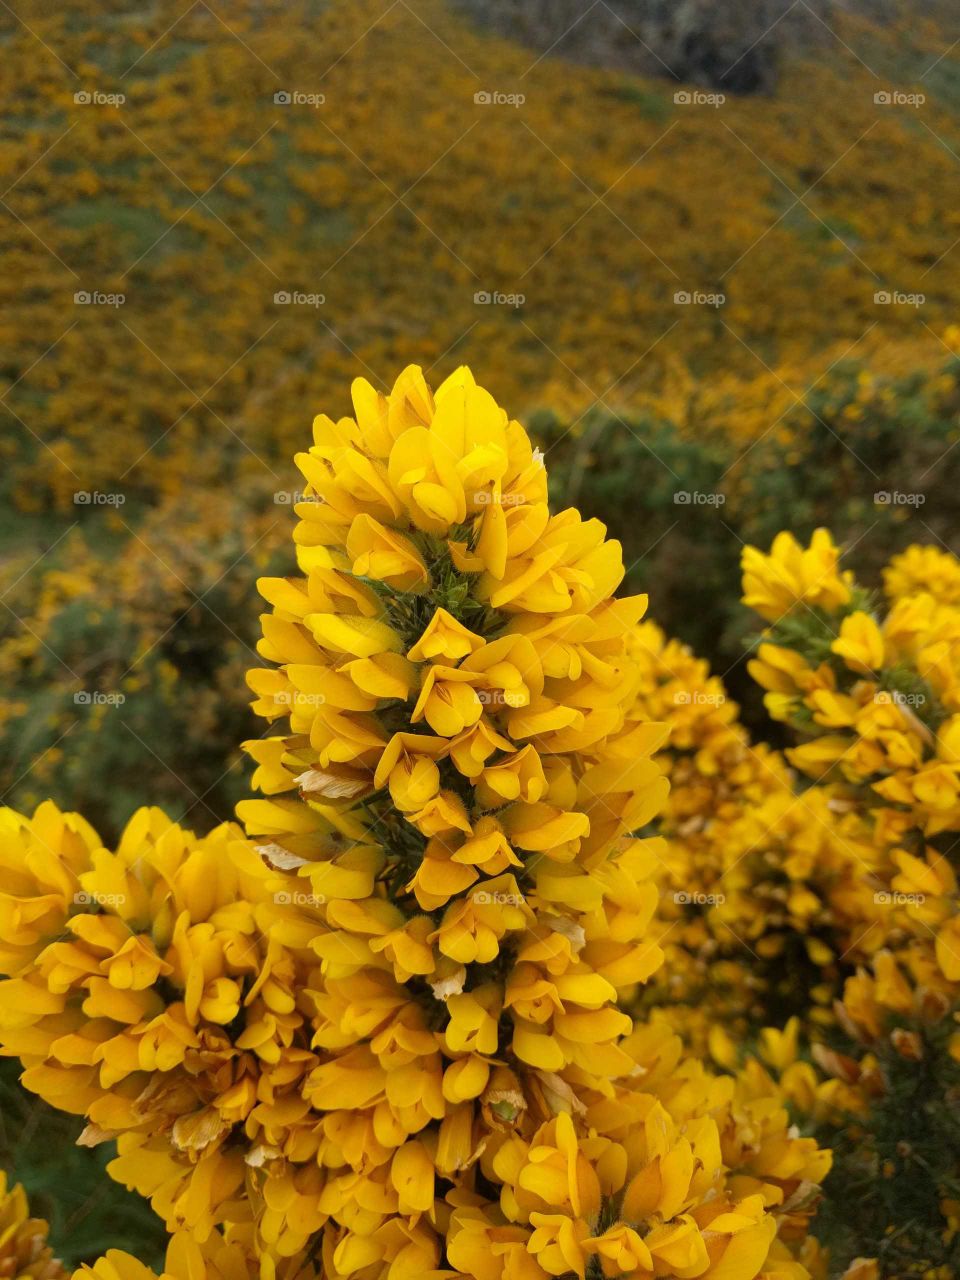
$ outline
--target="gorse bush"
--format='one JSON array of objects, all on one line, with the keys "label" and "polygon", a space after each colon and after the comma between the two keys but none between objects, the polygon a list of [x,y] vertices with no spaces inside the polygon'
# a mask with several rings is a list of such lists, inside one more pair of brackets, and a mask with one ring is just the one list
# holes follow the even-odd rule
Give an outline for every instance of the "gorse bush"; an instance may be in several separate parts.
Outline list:
[{"label": "gorse bush", "polygon": [[[643,708],[657,707],[675,726],[665,763],[674,786],[661,829],[667,837],[662,915],[668,980],[648,987],[638,1007],[661,1006],[665,1019],[732,1069],[741,1058],[736,1041],[756,1042],[804,1128],[834,1149],[835,1161],[814,1231],[830,1248],[833,1275],[849,1264],[851,1277],[951,1276],[957,1268],[957,1167],[955,1139],[960,958],[955,847],[960,826],[959,682],[956,661],[960,595],[960,560],[937,546],[914,546],[893,558],[883,574],[885,600],[859,586],[823,528],[805,546],[782,532],[767,555],[749,547],[743,557],[745,601],[767,622],[750,667],[771,717],[790,726],[795,744],[781,754],[750,747],[718,680],[681,648],[641,629],[639,642],[649,655]],[[762,1026],[793,1011],[785,1036]]]},{"label": "gorse bush", "polygon": [[[819,1263],[807,1229],[831,1155],[794,1131],[773,1077],[716,1075],[688,1056],[666,1021],[630,1018],[621,1003],[664,965],[655,919],[662,838],[634,835],[656,820],[669,786],[654,755],[667,732],[639,708],[635,633],[646,599],[612,596],[625,574],[619,545],[574,510],[550,514],[543,457],[464,368],[431,393],[418,368],[407,368],[386,397],[361,380],[354,384],[354,418],[317,418],[312,448],[297,458],[306,482],[295,538],[301,575],[260,581],[270,605],[259,648],[272,667],[250,672],[257,710],[283,732],[247,743],[262,796],[237,806],[247,832],[230,822],[199,839],[155,809],[139,810],[111,849],[84,820],[45,801],[31,818],[4,814],[0,1026],[3,1051],[24,1063],[23,1083],[56,1108],[86,1117],[83,1144],[117,1143],[109,1174],[149,1199],[173,1236],[165,1265],[169,1274],[488,1277],[804,1277]],[[144,1274],[132,1258],[114,1253],[94,1265],[100,1275]]]},{"label": "gorse bush", "polygon": [[30,810],[49,792],[64,807],[82,805],[105,835],[116,836],[137,806],[143,777],[150,776],[156,800],[205,830],[226,816],[245,790],[239,741],[258,729],[242,693],[244,672],[255,658],[255,621],[246,609],[259,569],[286,567],[291,558],[281,546],[289,506],[274,504],[272,494],[248,486],[240,496],[208,495],[196,509],[172,499],[151,513],[93,511],[37,565],[33,547],[12,562],[0,626],[0,760],[0,790]]},{"label": "gorse bush", "polygon": [[[149,1202],[171,1239],[162,1265],[145,1235],[133,1249],[118,1218],[110,1238],[71,1250],[104,1280],[174,1277],[463,1277],[757,1280],[947,1278],[957,1266],[958,901],[952,849],[960,826],[959,560],[940,547],[913,545],[886,565],[883,596],[860,587],[825,528],[803,544],[787,533],[743,553],[744,599],[764,623],[749,666],[769,715],[793,736],[784,750],[755,739],[709,665],[644,617],[646,597],[614,595],[626,576],[620,545],[572,508],[551,515],[544,455],[463,368],[433,391],[411,366],[386,396],[358,379],[351,418],[317,417],[296,509],[296,574],[262,578],[261,666],[247,674],[266,733],[246,740],[258,794],[237,804],[237,818],[199,837],[155,808],[141,808],[107,845],[85,819],[44,800],[30,817],[5,809],[0,834],[0,1045],[44,1104],[81,1122],[80,1149],[107,1150],[106,1174]],[[55,1276],[57,1264],[15,1193],[12,1275]]]},{"label": "gorse bush", "polygon": [[[462,4],[454,0],[234,0],[234,4],[0,2],[0,40],[14,98],[3,122],[0,411],[0,882],[0,1280],[90,1268],[102,1280],[614,1280],[943,1280],[960,1270],[960,1171],[956,1170],[958,729],[958,440],[957,215],[940,197],[955,177],[960,52],[947,5],[758,3]],[[308,435],[304,406],[337,406]]]}]

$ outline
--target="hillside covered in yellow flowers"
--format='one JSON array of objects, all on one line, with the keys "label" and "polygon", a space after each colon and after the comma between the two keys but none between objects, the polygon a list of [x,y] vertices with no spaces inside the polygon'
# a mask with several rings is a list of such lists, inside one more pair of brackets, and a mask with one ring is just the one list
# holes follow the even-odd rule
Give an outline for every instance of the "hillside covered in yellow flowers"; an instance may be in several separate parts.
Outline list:
[{"label": "hillside covered in yellow flowers", "polygon": [[[77,489],[149,497],[245,474],[268,479],[301,430],[301,405],[320,403],[345,376],[413,360],[444,373],[466,358],[483,369],[508,348],[497,391],[527,411],[546,404],[581,409],[599,400],[618,411],[652,401],[682,419],[700,377],[728,401],[746,383],[744,433],[758,432],[837,357],[881,355],[887,364],[939,359],[952,310],[950,256],[960,231],[957,203],[960,81],[946,31],[914,14],[879,27],[851,15],[783,68],[775,95],[679,103],[676,82],[576,66],[481,32],[440,0],[213,4],[103,5],[36,3],[21,22],[7,6],[0,13],[5,68],[17,95],[2,130],[4,487],[22,509],[70,508]],[[923,305],[874,303],[876,293],[925,297]]]}]

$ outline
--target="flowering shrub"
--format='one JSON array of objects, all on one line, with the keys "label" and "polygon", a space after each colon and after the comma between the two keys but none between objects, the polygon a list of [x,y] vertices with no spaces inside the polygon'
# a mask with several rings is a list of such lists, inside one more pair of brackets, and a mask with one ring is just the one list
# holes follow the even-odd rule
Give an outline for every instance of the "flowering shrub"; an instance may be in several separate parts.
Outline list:
[{"label": "flowering shrub", "polygon": [[[713,1280],[881,1280],[958,1271],[957,1103],[958,562],[915,541],[917,507],[933,543],[955,537],[959,332],[944,275],[956,250],[956,214],[944,207],[957,119],[955,49],[937,12],[832,5],[814,59],[784,58],[778,98],[705,102],[665,80],[570,65],[486,34],[442,0],[237,0],[232,4],[0,5],[5,70],[18,95],[4,127],[0,492],[17,521],[0,538],[0,851],[0,1165],[17,1171],[67,1268],[81,1261],[102,1280],[386,1280],[709,1277]],[[42,1231],[12,1192],[0,1216],[0,1276],[55,1269]],[[302,405],[340,397],[345,371],[361,373],[350,417],[318,420],[295,483],[285,459],[302,441]],[[765,631],[746,676],[735,566],[740,541],[762,548],[744,566]],[[492,397],[457,365],[510,346]],[[859,534],[857,581],[838,566],[838,542]],[[250,606],[254,573],[265,576],[263,632]],[[497,403],[542,413],[527,434]],[[95,1207],[107,1163],[119,1197]],[[695,4],[668,24],[682,45]],[[391,389],[372,371],[408,367]],[[283,523],[297,505],[296,557]],[[65,1193],[50,1201],[50,1163]]]},{"label": "flowering shrub", "polygon": [[950,602],[960,564],[949,553],[915,549],[893,560],[886,576],[888,603],[882,613],[856,584],[850,572],[837,569],[838,551],[822,529],[805,550],[788,535],[778,537],[768,557],[748,548],[744,556],[746,600],[769,621],[750,671],[767,692],[764,700],[771,717],[791,725],[803,740],[786,753],[792,764],[827,788],[836,802],[861,816],[880,855],[877,901],[888,909],[912,945],[935,950],[936,966],[948,982],[960,981],[960,924],[957,920],[955,881],[947,854],[960,824],[960,673],[953,656],[960,630],[960,610]]},{"label": "flowering shrub", "polygon": [[250,1118],[258,1095],[278,1106],[315,1060],[297,1034],[304,1021],[297,1011],[295,957],[256,922],[270,902],[263,883],[268,877],[258,859],[231,858],[231,843],[243,843],[240,828],[224,825],[200,841],[155,810],[143,809],[129,823],[115,852],[104,849],[95,833],[78,815],[62,814],[48,802],[28,821],[5,810],[4,857],[9,876],[5,915],[0,1033],[4,1052],[17,1055],[25,1067],[23,1083],[57,1108],[87,1117],[83,1146],[118,1139],[118,1155],[108,1172],[153,1199],[154,1207],[172,1224],[187,1224],[202,1241],[242,1198],[245,1169],[239,1135],[246,1123],[252,1146],[260,1134],[259,1121]]},{"label": "flowering shrub", "polygon": [[687,647],[666,638],[655,624],[643,623],[631,642],[643,675],[634,713],[665,720],[671,727],[669,742],[659,758],[672,786],[658,829],[667,839],[659,870],[660,912],[668,958],[661,977],[642,993],[643,1005],[663,1006],[689,1039],[724,1062],[730,1060],[722,1044],[731,1030],[741,1037],[771,1021],[781,1024],[794,1013],[805,1013],[815,1024],[827,1021],[838,978],[841,954],[848,962],[862,928],[863,910],[856,887],[872,856],[872,846],[853,815],[835,813],[825,792],[813,787],[798,795],[795,775],[781,752],[751,741],[722,682]]},{"label": "flowering shrub", "polygon": [[[847,359],[811,382],[798,369],[787,380],[797,393],[773,375],[730,383],[721,376],[679,377],[638,408],[538,412],[531,419],[532,432],[549,454],[554,501],[575,503],[586,514],[597,514],[621,531],[629,587],[649,590],[657,620],[669,636],[681,638],[736,682],[733,691],[758,737],[768,734],[751,689],[738,667],[748,623],[739,601],[738,555],[742,543],[767,547],[788,519],[792,532],[804,540],[826,523],[840,541],[857,541],[859,575],[865,584],[879,587],[884,566],[920,536],[951,544],[955,526],[955,494],[960,483],[960,451],[952,447],[956,438],[958,365],[955,358],[890,368],[888,352],[867,361]],[[643,493],[644,520],[635,519],[637,493]],[[956,349],[960,330],[954,328],[947,341]]]},{"label": "flowering shrub", "polygon": [[[815,1231],[830,1245],[833,1264],[851,1278],[953,1275],[957,1267],[955,1110],[960,1054],[956,883],[952,855],[958,828],[957,680],[954,665],[960,561],[944,549],[914,546],[892,559],[884,574],[885,602],[860,588],[827,531],[820,528],[806,546],[784,532],[766,554],[748,546],[743,555],[745,601],[767,622],[749,669],[765,690],[766,710],[800,739],[771,765],[769,752],[749,745],[717,680],[684,649],[648,628],[637,635],[649,658],[640,705],[654,707],[675,726],[662,764],[674,782],[663,825],[667,845],[660,912],[671,981],[646,991],[640,1005],[660,1004],[662,1016],[733,1071],[743,1056],[736,1039],[755,1035],[766,1067],[747,1061],[746,1078],[761,1078],[837,1156]],[[781,1020],[785,988],[804,998],[783,1033],[762,1023]]]},{"label": "flowering shrub", "polygon": [[[56,1107],[86,1117],[81,1143],[117,1142],[109,1174],[147,1197],[174,1236],[166,1262],[171,1274],[245,1275],[264,1265],[285,1275],[467,1277],[541,1280],[547,1276],[806,1277],[817,1256],[804,1237],[831,1155],[794,1131],[777,1087],[707,1072],[662,1019],[632,1021],[619,1002],[656,973],[664,959],[654,924],[661,839],[636,835],[657,816],[669,785],[654,757],[666,731],[640,711],[636,630],[646,599],[612,597],[624,574],[619,545],[574,510],[550,514],[543,463],[523,430],[463,368],[433,391],[411,366],[385,397],[361,379],[353,387],[355,418],[317,418],[312,449],[297,458],[306,482],[295,535],[301,577],[264,579],[263,656],[275,665],[249,673],[258,711],[285,732],[248,743],[262,797],[237,806],[248,835],[229,823],[198,839],[153,808],[136,813],[111,851],[83,819],[45,802],[30,819],[5,811],[0,1045],[24,1064],[24,1084]],[[92,1267],[101,1276],[144,1274],[128,1255],[110,1253]]]}]

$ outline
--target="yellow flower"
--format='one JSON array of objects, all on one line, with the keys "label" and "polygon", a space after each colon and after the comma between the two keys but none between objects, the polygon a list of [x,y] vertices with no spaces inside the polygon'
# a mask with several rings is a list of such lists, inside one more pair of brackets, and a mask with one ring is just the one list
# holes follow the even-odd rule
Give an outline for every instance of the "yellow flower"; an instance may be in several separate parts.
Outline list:
[{"label": "yellow flower", "polygon": [[7,1174],[0,1169],[0,1274],[12,1280],[64,1280],[69,1273],[56,1258],[47,1243],[48,1225],[43,1220],[31,1218],[26,1195],[22,1186],[16,1185],[8,1189]]},{"label": "yellow flower", "polygon": [[868,675],[880,669],[884,663],[884,645],[882,633],[875,620],[862,610],[846,616],[841,623],[839,637],[831,644],[831,650],[843,659],[851,669]]},{"label": "yellow flower", "polygon": [[883,572],[884,591],[894,601],[928,592],[935,600],[945,604],[960,605],[960,561],[951,553],[934,546],[911,545],[902,553],[893,557]]},{"label": "yellow flower", "polygon": [[408,650],[407,657],[413,661],[458,661],[484,646],[484,640],[469,630],[443,607],[437,609],[419,640]]},{"label": "yellow flower", "polygon": [[851,597],[851,575],[838,570],[839,552],[826,529],[815,530],[808,548],[803,548],[790,533],[780,533],[774,540],[769,555],[754,547],[745,547],[742,557],[744,603],[770,622],[775,622],[798,606],[836,611],[847,604]]},{"label": "yellow flower", "polygon": [[[171,1227],[187,1222],[203,1240],[217,1221],[247,1221],[250,1213],[236,1200],[245,1172],[244,1155],[263,1141],[276,1142],[303,1119],[306,1109],[295,1092],[314,1062],[294,993],[311,959],[309,950],[290,951],[267,937],[271,918],[284,915],[276,896],[284,882],[246,844],[239,829],[225,824],[200,841],[153,810],[143,809],[133,816],[114,852],[91,838],[85,867],[69,839],[38,862],[39,872],[78,885],[60,915],[43,918],[47,936],[37,941],[33,963],[0,985],[0,1043],[24,1063],[23,1083],[59,1108],[86,1116],[85,1145],[118,1138],[118,1155],[108,1168],[112,1176],[150,1197]],[[26,878],[35,859],[29,840],[20,839],[18,878],[11,878],[28,904],[35,898]],[[49,832],[87,830],[70,814]],[[269,1101],[289,1109],[280,1126],[263,1105]],[[32,827],[21,818],[10,829],[27,835]],[[50,822],[49,808],[38,819]]]},{"label": "yellow flower", "polygon": [[600,1260],[604,1277],[612,1277],[644,1270],[653,1272],[653,1260],[649,1249],[635,1229],[618,1222],[601,1235],[584,1242],[584,1247],[596,1252]]},{"label": "yellow flower", "polygon": [[453,738],[478,721],[483,713],[483,704],[478,694],[478,677],[468,670],[436,665],[426,671],[419,698],[410,716],[411,725],[425,718],[435,733],[447,738]]},{"label": "yellow flower", "polygon": [[224,1236],[217,1233],[201,1243],[187,1231],[179,1231],[171,1236],[167,1248],[163,1270],[159,1276],[125,1251],[110,1250],[91,1264],[85,1265],[73,1273],[72,1280],[195,1280],[259,1280],[262,1265],[269,1264],[269,1272],[279,1280],[313,1280],[317,1273],[310,1259],[304,1256],[259,1258],[248,1230],[232,1227]]},{"label": "yellow flower", "polygon": [[407,591],[422,587],[428,580],[428,570],[422,558],[408,539],[387,528],[368,514],[360,513],[352,522],[346,545],[355,575],[379,580],[400,590]]},{"label": "yellow flower", "polygon": [[50,800],[38,807],[31,820],[7,808],[0,809],[0,974],[13,975],[25,968],[37,955],[47,940],[60,932],[79,895],[84,895],[79,876],[90,869],[93,854],[100,848],[100,841],[93,829],[77,814],[62,814]]},{"label": "yellow flower", "polygon": [[440,788],[440,774],[436,759],[448,751],[448,744],[443,738],[411,733],[396,733],[380,757],[372,784],[378,788],[388,784],[393,801],[404,813],[420,809],[436,796]]}]

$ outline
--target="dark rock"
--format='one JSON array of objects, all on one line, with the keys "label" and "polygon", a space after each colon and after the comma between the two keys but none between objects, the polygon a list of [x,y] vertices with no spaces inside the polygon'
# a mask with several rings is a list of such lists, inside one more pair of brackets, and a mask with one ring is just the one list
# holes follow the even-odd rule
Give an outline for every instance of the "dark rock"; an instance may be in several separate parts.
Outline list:
[{"label": "dark rock", "polygon": [[814,47],[832,38],[828,29],[835,0],[722,0],[559,0],[460,0],[460,7],[470,12],[476,22],[540,52],[590,65],[612,67],[637,74],[663,76],[685,84],[737,94],[771,93],[775,88],[779,53],[785,47]]}]

